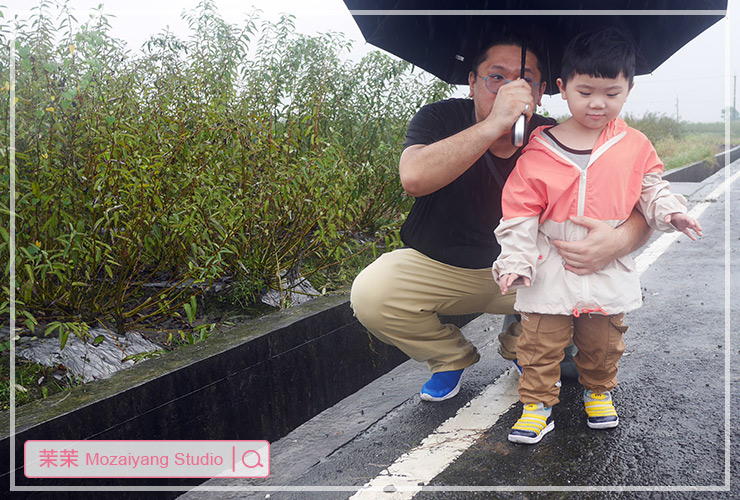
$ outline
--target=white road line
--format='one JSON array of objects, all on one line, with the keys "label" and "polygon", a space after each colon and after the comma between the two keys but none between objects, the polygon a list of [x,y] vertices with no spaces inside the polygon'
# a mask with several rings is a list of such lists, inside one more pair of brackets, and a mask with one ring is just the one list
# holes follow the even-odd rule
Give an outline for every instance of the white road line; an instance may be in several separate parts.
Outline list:
[{"label": "white road line", "polygon": [[409,500],[426,484],[444,470],[458,457],[478,440],[482,433],[495,424],[502,414],[518,401],[518,373],[512,368],[500,377],[482,393],[459,410],[456,415],[443,423],[414,449],[398,458],[392,465],[383,471],[350,498],[360,500],[375,500],[379,498],[378,492],[386,492],[381,496],[385,500]]},{"label": "white road line", "polygon": [[[350,499],[363,500],[374,500],[378,498],[378,492],[383,492],[382,498],[390,500],[409,500],[479,439],[482,434],[496,423],[502,414],[518,401],[518,374],[513,368],[506,372],[483,392],[458,411],[456,415],[443,423],[414,449],[398,458],[394,463],[365,485]],[[683,233],[675,232],[662,235],[636,258],[637,271],[641,274]],[[740,175],[740,170],[715,189],[694,207],[689,214],[697,220],[711,202],[716,201]]]},{"label": "white road line", "polygon": [[[684,234],[677,231],[672,233],[665,233],[656,240],[635,259],[637,270],[640,276],[665,252],[670,245]],[[690,216],[698,220],[701,215],[711,203],[717,200],[724,192],[740,175],[740,171],[737,171],[730,179],[725,181],[702,200],[695,205],[689,213]]]}]

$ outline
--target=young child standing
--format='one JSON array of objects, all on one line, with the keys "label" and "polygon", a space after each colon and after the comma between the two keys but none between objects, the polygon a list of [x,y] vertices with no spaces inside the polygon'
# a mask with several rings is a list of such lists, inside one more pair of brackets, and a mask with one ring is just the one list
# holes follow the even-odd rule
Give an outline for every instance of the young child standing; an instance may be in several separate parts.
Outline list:
[{"label": "young child standing", "polygon": [[570,216],[585,216],[599,219],[614,227],[624,222],[636,205],[652,228],[664,231],[680,230],[695,240],[691,230],[702,235],[700,224],[686,214],[684,197],[670,193],[668,182],[661,179],[662,164],[649,140],[618,117],[634,82],[635,51],[630,41],[616,30],[606,29],[580,35],[570,42],[564,54],[561,78],[557,80],[562,98],[566,100],[572,116],[561,124],[536,129],[506,184],[502,195],[503,218],[495,233],[503,250],[493,266],[493,274],[503,293],[518,286],[515,309],[521,313],[523,332],[516,347],[522,371],[518,390],[525,410],[507,437],[511,442],[535,444],[554,427],[550,408],[559,402],[559,364],[572,333],[578,352],[574,359],[580,375],[588,426],[597,429],[617,427],[619,420],[609,392],[617,385],[618,361],[623,353],[624,313],[641,306],[641,290],[634,262],[629,255],[611,263],[595,274],[580,276],[568,271],[552,240],[576,241],[585,238],[587,230],[571,221]]}]

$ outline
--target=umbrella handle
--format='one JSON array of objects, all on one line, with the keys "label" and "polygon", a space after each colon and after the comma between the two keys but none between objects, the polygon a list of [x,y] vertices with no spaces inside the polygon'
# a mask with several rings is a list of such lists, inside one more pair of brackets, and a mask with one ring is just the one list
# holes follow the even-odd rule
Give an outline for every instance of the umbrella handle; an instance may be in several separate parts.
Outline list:
[{"label": "umbrella handle", "polygon": [[523,113],[517,120],[512,128],[512,144],[517,147],[521,147],[524,142],[526,127],[526,117]]}]

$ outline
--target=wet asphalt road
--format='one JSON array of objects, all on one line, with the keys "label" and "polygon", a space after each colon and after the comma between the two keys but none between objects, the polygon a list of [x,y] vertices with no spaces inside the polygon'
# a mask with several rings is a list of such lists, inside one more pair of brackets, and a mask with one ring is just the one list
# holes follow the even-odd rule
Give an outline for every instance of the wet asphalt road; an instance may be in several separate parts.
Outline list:
[{"label": "wet asphalt road", "polygon": [[[709,204],[700,220],[706,235],[696,243],[682,235],[642,276],[644,307],[627,315],[626,352],[620,363],[620,386],[613,392],[621,423],[617,429],[597,431],[586,426],[578,382],[566,379],[561,392],[562,403],[554,408],[556,427],[538,446],[514,445],[507,441],[508,430],[520,415],[521,404],[512,405],[481,438],[427,485],[435,488],[458,487],[586,487],[586,491],[420,491],[414,499],[538,499],[575,498],[598,499],[713,499],[740,498],[740,425],[735,410],[727,423],[725,360],[730,356],[731,409],[740,407],[740,337],[740,307],[740,217],[734,215],[729,228],[729,257],[731,262],[730,345],[726,339],[725,258],[725,201],[723,196]],[[416,393],[428,376],[424,366],[408,362],[272,445],[271,477],[266,480],[212,480],[205,487],[294,486],[360,486],[376,476],[469,402],[510,367],[496,353],[500,318],[485,315],[464,330],[481,350],[483,360],[467,372],[460,395],[441,403],[423,403]],[[352,491],[276,492],[237,491],[189,491],[182,499],[268,498],[273,499],[345,499],[352,496]],[[726,179],[723,170],[700,185],[688,187],[690,208]],[[740,206],[740,179],[731,185],[733,216]],[[726,425],[731,427],[730,457],[726,453]],[[376,499],[393,497],[378,491]],[[740,170],[738,162],[734,163],[732,173]]]}]

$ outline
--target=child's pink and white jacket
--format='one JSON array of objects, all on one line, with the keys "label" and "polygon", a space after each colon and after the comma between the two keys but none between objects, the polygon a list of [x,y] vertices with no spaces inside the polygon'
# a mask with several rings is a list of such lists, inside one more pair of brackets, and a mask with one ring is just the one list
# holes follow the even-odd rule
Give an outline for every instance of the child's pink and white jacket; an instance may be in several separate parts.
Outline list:
[{"label": "child's pink and white jacket", "polygon": [[501,275],[511,273],[529,277],[532,282],[530,287],[518,287],[515,307],[516,311],[577,316],[585,312],[598,312],[611,315],[630,311],[641,306],[642,300],[638,274],[633,260],[629,255],[618,259],[594,274],[580,276],[565,270],[564,262],[551,240],[579,241],[586,237],[587,229],[570,221],[571,216],[585,216],[601,220],[613,227],[621,225],[637,206],[651,227],[663,231],[674,231],[674,227],[664,222],[665,215],[686,211],[684,197],[670,192],[669,183],[661,178],[662,164],[649,140],[641,132],[629,127],[621,118],[616,118],[603,130],[583,170],[542,136],[544,126],[536,129],[505,186],[502,197],[503,217],[495,233],[503,251],[493,265],[493,274],[497,284]]}]

